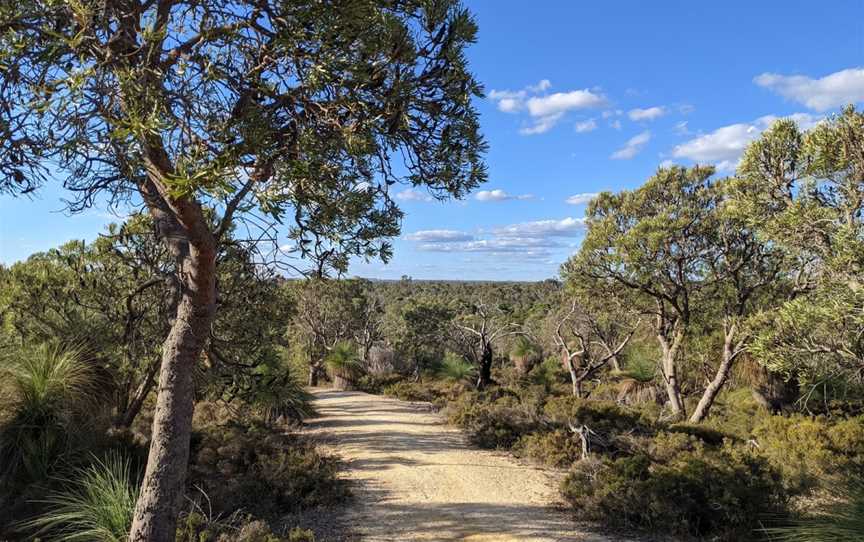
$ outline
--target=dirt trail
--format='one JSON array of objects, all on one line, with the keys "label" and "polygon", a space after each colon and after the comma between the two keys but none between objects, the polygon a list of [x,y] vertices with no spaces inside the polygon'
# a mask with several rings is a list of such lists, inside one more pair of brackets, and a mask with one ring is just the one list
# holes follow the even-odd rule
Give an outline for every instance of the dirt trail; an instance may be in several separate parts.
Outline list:
[{"label": "dirt trail", "polygon": [[309,431],[334,444],[334,450],[346,461],[345,476],[353,481],[357,497],[345,513],[345,522],[362,542],[431,541],[497,542],[609,541],[601,536],[579,532],[571,519],[548,505],[556,500],[555,483],[544,470],[520,464],[506,454],[474,449],[467,444],[458,430],[445,426],[438,415],[431,412],[428,406],[357,392],[315,390],[316,406],[322,416],[309,422]]}]

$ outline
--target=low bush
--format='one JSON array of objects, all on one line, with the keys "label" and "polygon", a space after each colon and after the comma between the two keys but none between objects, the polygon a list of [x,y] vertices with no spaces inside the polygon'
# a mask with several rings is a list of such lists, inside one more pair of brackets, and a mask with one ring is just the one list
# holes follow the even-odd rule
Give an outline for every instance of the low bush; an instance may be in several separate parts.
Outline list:
[{"label": "low bush", "polygon": [[291,529],[285,536],[280,536],[274,533],[266,522],[250,516],[242,516],[232,515],[228,519],[210,518],[198,510],[181,515],[176,534],[176,542],[315,542],[315,537],[312,531],[298,528]]},{"label": "low bush", "polygon": [[532,431],[537,423],[530,414],[520,403],[517,395],[500,388],[496,388],[490,392],[477,392],[467,393],[447,406],[446,412],[449,422],[461,427],[467,435],[470,442],[482,448],[493,449],[509,449],[524,435]]},{"label": "low bush", "polygon": [[528,458],[545,465],[558,468],[566,468],[581,458],[582,449],[579,441],[570,431],[559,429],[551,431],[537,432],[522,436],[514,446],[514,452],[519,456]]},{"label": "low bush", "polygon": [[357,390],[372,394],[384,394],[385,389],[398,383],[404,380],[404,376],[394,373],[379,374],[370,372],[359,377],[356,381],[356,386]]},{"label": "low bush", "polygon": [[646,453],[612,459],[580,461],[576,463],[562,485],[563,494],[581,517],[626,527],[661,531],[673,535],[711,536],[715,540],[743,540],[751,537],[761,518],[782,512],[786,498],[779,476],[765,461],[750,454],[732,450],[710,451],[695,437],[679,434],[668,434],[655,443],[654,457]]},{"label": "low bush", "polygon": [[241,509],[261,517],[335,502],[346,496],[347,488],[336,476],[338,463],[334,457],[321,455],[312,444],[292,435],[281,433],[256,422],[247,420],[242,424],[231,422],[222,425],[208,425],[196,428],[193,434],[189,478],[190,487],[198,487],[208,495],[217,513],[227,513]]},{"label": "low bush", "polygon": [[753,431],[753,437],[759,448],[759,453],[781,472],[789,489],[796,492],[802,492],[824,483],[826,479],[845,474],[854,468],[861,468],[864,457],[864,417],[859,416],[833,423],[823,417],[810,417],[802,415],[771,416],[764,419]]}]

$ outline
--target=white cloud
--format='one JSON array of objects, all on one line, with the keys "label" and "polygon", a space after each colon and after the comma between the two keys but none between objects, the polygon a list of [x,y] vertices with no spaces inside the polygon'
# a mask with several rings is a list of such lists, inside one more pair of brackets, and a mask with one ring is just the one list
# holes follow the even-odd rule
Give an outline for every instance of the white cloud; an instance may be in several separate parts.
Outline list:
[{"label": "white cloud", "polygon": [[678,111],[680,114],[687,115],[695,111],[695,107],[693,105],[687,104],[683,104],[679,106],[678,107]]},{"label": "white cloud", "polygon": [[754,82],[758,85],[771,90],[786,98],[803,104],[809,108],[821,112],[836,107],[864,101],[864,68],[850,68],[833,73],[818,79],[800,75],[791,76],[772,73],[764,73],[754,78]]},{"label": "white cloud", "polygon": [[577,133],[584,133],[592,131],[597,128],[597,124],[594,119],[590,119],[582,122],[577,122],[574,127]]},{"label": "white cloud", "polygon": [[669,168],[675,165],[674,161],[668,159],[661,161],[660,166],[662,168]]},{"label": "white cloud", "polygon": [[536,119],[532,125],[519,130],[520,134],[525,135],[534,135],[544,133],[551,129],[562,117],[563,113],[552,115]]},{"label": "white cloud", "polygon": [[525,200],[532,199],[535,197],[531,194],[513,195],[509,194],[505,191],[500,189],[495,189],[493,190],[481,190],[475,194],[475,199],[484,202],[498,202],[512,200]]},{"label": "white cloud", "polygon": [[535,117],[543,117],[566,112],[571,110],[601,107],[607,103],[606,98],[587,89],[558,93],[554,93],[550,95],[541,97],[532,97],[526,101],[526,105],[530,114]]},{"label": "white cloud", "polygon": [[600,194],[598,193],[581,193],[570,196],[566,199],[566,203],[573,205],[578,205],[585,204],[589,202],[594,198]]},{"label": "white cloud", "polygon": [[619,130],[623,127],[622,126],[621,121],[616,119],[616,120],[611,121],[609,125],[614,129]]},{"label": "white cloud", "polygon": [[403,190],[395,195],[395,198],[402,201],[413,201],[430,202],[434,200],[432,196],[425,192],[411,188],[406,188],[408,189]]},{"label": "white cloud", "polygon": [[[750,123],[741,123],[724,126],[674,147],[671,154],[675,158],[684,158],[703,163],[715,163],[719,169],[732,170],[748,144],[755,139],[765,130],[771,126],[779,117],[768,115],[759,118]],[[822,119],[818,117],[804,113],[797,113],[789,117],[797,123],[802,130],[806,130],[812,127]]]},{"label": "white cloud", "polygon": [[611,156],[612,159],[631,159],[637,155],[641,151],[642,147],[650,141],[651,137],[651,131],[645,131],[628,140],[625,146],[615,152]]},{"label": "white cloud", "polygon": [[603,111],[601,115],[603,119],[607,119],[614,116],[619,116],[623,114],[623,111],[619,109],[620,110],[609,110]]},{"label": "white cloud", "polygon": [[406,240],[428,243],[462,242],[474,240],[474,236],[468,233],[456,230],[443,230],[421,230],[405,236]]},{"label": "white cloud", "polygon": [[628,111],[628,117],[634,121],[652,121],[665,115],[667,111],[664,107],[658,106],[642,109],[638,108]]},{"label": "white cloud", "polygon": [[547,132],[559,122],[568,111],[601,107],[607,103],[606,98],[595,90],[585,89],[566,92],[559,92],[547,95],[542,94],[551,87],[551,82],[546,78],[534,85],[529,85],[519,90],[491,90],[488,95],[500,111],[507,113],[527,112],[531,123],[519,130],[522,135],[533,135]]},{"label": "white cloud", "polygon": [[550,236],[555,237],[567,237],[576,235],[581,232],[584,226],[584,219],[568,217],[560,220],[543,220],[514,224],[493,229],[492,232],[499,237],[514,238],[537,237],[541,238]]},{"label": "white cloud", "polygon": [[544,257],[548,257],[550,248],[562,248],[566,246],[553,240],[541,240],[530,238],[497,238],[495,239],[484,239],[464,242],[444,243],[434,243],[422,244],[418,246],[419,250],[437,252],[482,252],[506,254],[519,253]]}]

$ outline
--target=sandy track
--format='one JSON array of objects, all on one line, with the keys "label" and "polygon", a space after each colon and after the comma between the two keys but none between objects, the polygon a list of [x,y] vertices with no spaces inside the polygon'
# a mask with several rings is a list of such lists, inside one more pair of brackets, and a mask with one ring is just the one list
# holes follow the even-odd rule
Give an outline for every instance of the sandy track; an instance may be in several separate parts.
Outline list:
[{"label": "sandy track", "polygon": [[572,520],[548,505],[556,500],[555,483],[544,470],[520,464],[505,454],[470,448],[458,430],[444,425],[438,415],[431,412],[428,405],[405,402],[358,392],[314,390],[320,417],[309,421],[309,431],[330,444],[346,463],[344,476],[353,481],[356,497],[342,519],[362,542],[431,541],[499,542],[605,541],[609,539],[578,531]]}]

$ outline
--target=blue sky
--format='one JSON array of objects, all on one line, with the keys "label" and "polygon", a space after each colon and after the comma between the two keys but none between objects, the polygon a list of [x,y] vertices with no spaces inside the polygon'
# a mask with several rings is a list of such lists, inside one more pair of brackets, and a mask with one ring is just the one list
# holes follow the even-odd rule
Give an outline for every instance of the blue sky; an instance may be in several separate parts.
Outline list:
[{"label": "blue sky", "polygon": [[[350,274],[368,277],[397,278],[406,274],[418,278],[538,280],[555,276],[561,263],[578,248],[582,233],[581,219],[590,193],[637,187],[663,163],[714,163],[724,174],[733,171],[742,148],[776,117],[792,116],[805,128],[836,111],[842,103],[864,104],[864,0],[821,1],[607,2],[476,0],[465,3],[475,13],[480,27],[478,43],[468,51],[473,69],[488,95],[477,103],[488,144],[489,183],[464,201],[440,203],[421,193],[398,187],[395,195],[406,213],[402,236],[395,241],[395,256],[390,264],[356,262]],[[71,217],[63,213],[62,192],[55,183],[30,200],[0,196],[0,261],[7,264],[71,239],[95,237],[112,217],[102,208]]]}]

